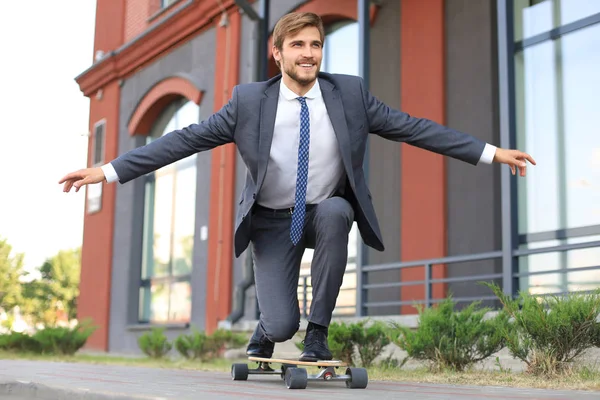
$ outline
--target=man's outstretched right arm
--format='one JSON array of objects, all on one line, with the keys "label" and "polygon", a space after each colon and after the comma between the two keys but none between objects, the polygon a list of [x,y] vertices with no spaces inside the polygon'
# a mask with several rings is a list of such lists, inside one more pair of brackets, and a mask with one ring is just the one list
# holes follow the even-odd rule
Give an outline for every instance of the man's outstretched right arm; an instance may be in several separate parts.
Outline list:
[{"label": "man's outstretched right arm", "polygon": [[[202,151],[209,150],[221,145],[233,142],[237,116],[237,89],[234,88],[231,100],[217,112],[204,121],[198,124],[193,124],[187,127],[173,131],[146,145],[132,150],[117,158],[110,163],[114,169],[120,183],[124,183],[194,154]],[[109,167],[105,167],[106,172],[112,172]],[[116,177],[111,174],[112,180]]]},{"label": "man's outstretched right arm", "polygon": [[81,186],[101,182],[105,180],[109,183],[117,181],[124,183],[151,172],[201,151],[209,150],[221,145],[234,142],[234,135],[237,119],[237,88],[234,88],[231,100],[217,112],[204,121],[173,131],[150,143],[132,150],[120,156],[109,163],[99,168],[88,168],[71,173],[62,178],[58,184],[65,183],[63,191],[68,192],[74,186],[77,192]]}]

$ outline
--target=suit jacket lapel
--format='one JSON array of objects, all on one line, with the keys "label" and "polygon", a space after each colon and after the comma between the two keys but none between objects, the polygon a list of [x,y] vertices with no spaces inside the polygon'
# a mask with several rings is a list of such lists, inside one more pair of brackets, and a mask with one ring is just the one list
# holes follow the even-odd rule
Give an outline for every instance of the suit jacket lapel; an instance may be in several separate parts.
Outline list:
[{"label": "suit jacket lapel", "polygon": [[352,184],[354,181],[351,159],[350,142],[349,134],[341,98],[339,92],[332,83],[319,77],[319,83],[327,110],[338,141],[340,151],[347,175]]},{"label": "suit jacket lapel", "polygon": [[257,186],[257,190],[260,190],[266,173],[273,136],[279,93],[279,80],[277,82],[269,86],[265,92],[266,96],[261,99],[260,116],[260,127],[259,144]]}]

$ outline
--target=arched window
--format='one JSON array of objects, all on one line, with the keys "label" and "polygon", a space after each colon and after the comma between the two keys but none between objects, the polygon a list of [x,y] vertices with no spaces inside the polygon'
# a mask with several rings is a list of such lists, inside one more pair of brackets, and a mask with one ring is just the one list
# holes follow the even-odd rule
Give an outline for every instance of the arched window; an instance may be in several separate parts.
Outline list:
[{"label": "arched window", "polygon": [[[191,289],[190,280],[192,268],[192,255],[194,246],[196,189],[196,154],[148,174],[145,187],[143,246],[139,316],[141,322],[163,323],[168,322],[189,322],[191,315]],[[147,139],[148,143],[172,131],[199,122],[199,107],[192,101],[183,98],[169,105],[160,115]]]},{"label": "arched window", "polygon": [[326,36],[323,51],[323,57],[321,70],[325,72],[353,75],[359,75],[359,59],[358,36],[358,23],[353,20],[343,20],[327,25],[325,30]]}]

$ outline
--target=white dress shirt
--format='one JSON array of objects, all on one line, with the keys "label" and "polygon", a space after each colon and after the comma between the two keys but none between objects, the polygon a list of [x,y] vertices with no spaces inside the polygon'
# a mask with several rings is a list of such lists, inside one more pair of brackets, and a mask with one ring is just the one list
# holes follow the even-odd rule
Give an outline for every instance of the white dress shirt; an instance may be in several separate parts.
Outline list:
[{"label": "white dress shirt", "polygon": [[[300,117],[301,103],[297,100],[299,96],[293,92],[281,80],[272,144],[264,182],[256,201],[263,206],[277,209],[294,207],[297,170],[297,165],[300,131]],[[306,204],[316,204],[328,198],[337,190],[342,179],[345,175],[342,161],[336,136],[325,106],[318,80],[305,95],[309,114],[310,132],[308,180],[306,194]]]},{"label": "white dress shirt", "polygon": [[[263,206],[277,209],[294,207],[300,127],[300,102],[296,99],[300,97],[293,92],[281,81],[279,98],[271,148],[264,183],[258,195],[257,202]],[[309,111],[310,129],[309,166],[306,199],[306,204],[316,204],[332,195],[340,186],[341,181],[345,174],[336,136],[324,103],[318,80],[316,80],[314,85],[305,96]],[[486,144],[479,161],[486,164],[492,164],[497,147]],[[118,175],[110,162],[101,167],[108,183],[118,181]]]}]

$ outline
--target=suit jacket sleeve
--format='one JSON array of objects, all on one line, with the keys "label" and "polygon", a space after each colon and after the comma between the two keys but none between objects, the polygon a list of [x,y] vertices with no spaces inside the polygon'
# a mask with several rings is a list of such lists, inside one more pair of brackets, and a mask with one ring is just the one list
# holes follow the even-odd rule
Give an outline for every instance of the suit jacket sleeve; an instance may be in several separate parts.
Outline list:
[{"label": "suit jacket sleeve", "polygon": [[120,156],[111,162],[119,178],[119,183],[124,183],[201,151],[209,150],[221,145],[233,142],[237,118],[237,87],[235,87],[229,102],[207,119],[197,124],[193,124],[178,130],[173,131],[144,146],[132,150]]},{"label": "suit jacket sleeve", "polygon": [[386,139],[402,142],[440,154],[454,158],[476,165],[479,161],[486,143],[470,135],[449,128],[427,119],[413,117],[406,113],[391,108],[379,100],[364,88],[361,78],[361,90],[371,133],[377,134]]}]

